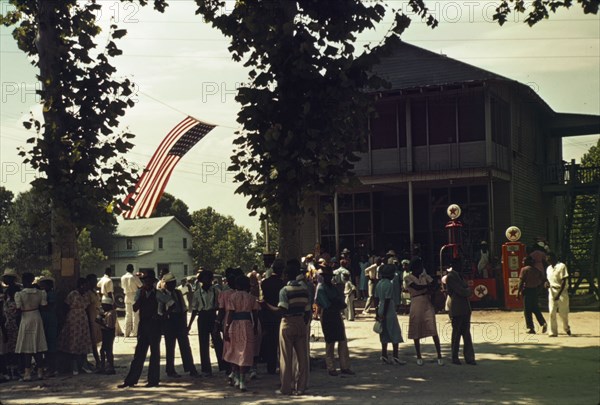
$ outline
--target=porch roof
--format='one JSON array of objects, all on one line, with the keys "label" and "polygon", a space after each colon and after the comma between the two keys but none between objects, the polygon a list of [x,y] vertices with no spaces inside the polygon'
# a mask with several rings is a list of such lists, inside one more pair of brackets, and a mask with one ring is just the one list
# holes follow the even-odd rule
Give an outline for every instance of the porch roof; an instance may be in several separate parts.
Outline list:
[{"label": "porch roof", "polygon": [[422,182],[428,182],[483,178],[491,178],[504,181],[510,181],[512,176],[508,173],[494,168],[466,168],[460,169],[437,171],[396,173],[381,175],[377,175],[359,176],[358,178],[363,185],[381,185],[413,182],[415,183]]}]

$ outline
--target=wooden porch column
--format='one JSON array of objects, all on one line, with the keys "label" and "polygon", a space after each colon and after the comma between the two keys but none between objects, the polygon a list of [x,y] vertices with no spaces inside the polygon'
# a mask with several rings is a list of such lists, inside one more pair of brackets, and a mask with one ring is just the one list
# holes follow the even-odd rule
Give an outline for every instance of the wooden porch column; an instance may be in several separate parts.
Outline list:
[{"label": "wooden porch column", "polygon": [[411,253],[414,245],[414,229],[413,206],[413,188],[412,181],[408,181],[408,195],[409,217],[409,231],[410,247]]},{"label": "wooden porch column", "polygon": [[340,247],[339,234],[339,222],[338,201],[338,192],[334,193],[334,219],[335,239],[335,243],[336,251],[335,256],[339,258]]},{"label": "wooden porch column", "polygon": [[485,120],[485,154],[486,158],[485,162],[487,167],[491,166],[493,162],[493,157],[492,128],[492,124],[491,120],[492,116],[491,101],[491,97],[488,90],[486,91],[484,96]]}]

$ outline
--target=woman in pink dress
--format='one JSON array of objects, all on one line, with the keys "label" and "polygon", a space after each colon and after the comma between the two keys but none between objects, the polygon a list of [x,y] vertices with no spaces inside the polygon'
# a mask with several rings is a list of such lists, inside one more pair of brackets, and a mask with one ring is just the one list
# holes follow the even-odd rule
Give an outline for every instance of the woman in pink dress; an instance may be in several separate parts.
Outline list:
[{"label": "woman in pink dress", "polygon": [[90,303],[86,293],[88,290],[88,285],[86,279],[80,278],[77,283],[77,290],[71,291],[66,297],[65,302],[69,307],[65,322],[59,336],[59,351],[72,355],[72,369],[73,375],[78,375],[81,369],[87,373],[92,372],[84,366],[86,355],[92,351],[92,342],[90,332],[88,316],[86,310]]},{"label": "woman in pink dress", "polygon": [[238,276],[235,281],[235,285],[236,291],[230,295],[225,305],[227,312],[225,320],[224,337],[229,344],[224,352],[224,360],[231,363],[234,376],[235,385],[239,385],[240,391],[246,391],[246,375],[253,365],[255,353],[255,342],[258,332],[258,311],[260,307],[255,296],[249,293],[250,289],[250,280],[245,276]]},{"label": "woman in pink dress", "polygon": [[[220,331],[223,332],[227,310],[226,308],[226,304],[229,300],[231,294],[235,293],[235,279],[243,274],[242,269],[227,268],[225,271],[226,284],[222,288],[218,296],[218,311],[216,324]],[[234,385],[234,373],[232,372],[231,365],[223,358],[230,385]],[[230,341],[223,338],[223,351],[222,355],[229,350]]]}]

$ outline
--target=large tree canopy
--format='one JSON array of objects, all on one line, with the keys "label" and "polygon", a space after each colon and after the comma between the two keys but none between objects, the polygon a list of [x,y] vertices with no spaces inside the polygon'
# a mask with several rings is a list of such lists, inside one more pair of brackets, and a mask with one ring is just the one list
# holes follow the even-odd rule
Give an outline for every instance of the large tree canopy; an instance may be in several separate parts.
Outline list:
[{"label": "large tree canopy", "polygon": [[[115,132],[127,108],[133,106],[131,80],[115,77],[116,69],[110,64],[110,59],[122,53],[115,42],[127,33],[112,23],[109,29],[108,41],[103,49],[97,49],[98,36],[101,31],[95,12],[101,8],[97,0],[83,2],[76,0],[10,0],[9,4],[15,7],[0,16],[0,22],[7,26],[16,26],[12,33],[19,47],[39,70],[38,79],[43,87],[38,91],[43,107],[43,120],[32,118],[23,124],[28,128],[34,128],[37,135],[27,140],[32,148],[19,152],[31,166],[44,175],[33,180],[34,187],[50,197],[51,207],[52,268],[58,282],[64,277],[72,286],[79,273],[76,246],[77,227],[95,222],[103,216],[97,215],[134,182],[133,172],[122,157],[133,145],[129,142],[133,134]],[[164,0],[155,0],[155,7],[162,11],[166,5]],[[140,0],[143,6],[148,0]]]},{"label": "large tree canopy", "polygon": [[212,207],[193,212],[192,217],[192,225],[190,229],[193,238],[190,252],[197,266],[202,266],[212,271],[221,272],[228,267],[241,267],[248,272],[253,264],[258,264],[263,260],[259,255],[261,249],[257,248],[251,232],[247,229],[236,224],[232,216],[225,216],[216,212]]},{"label": "large tree canopy", "polygon": [[187,204],[181,200],[170,194],[165,192],[161,197],[154,212],[152,213],[151,217],[175,216],[182,224],[189,228],[192,224],[192,219]]},{"label": "large tree canopy", "polygon": [[0,185],[0,226],[6,223],[8,219],[8,213],[11,206],[14,195],[11,191]]}]

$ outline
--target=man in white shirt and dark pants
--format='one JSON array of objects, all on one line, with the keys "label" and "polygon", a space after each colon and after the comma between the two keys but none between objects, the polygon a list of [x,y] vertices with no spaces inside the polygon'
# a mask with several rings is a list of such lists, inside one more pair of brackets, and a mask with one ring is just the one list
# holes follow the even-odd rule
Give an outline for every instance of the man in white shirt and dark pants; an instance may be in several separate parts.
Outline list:
[{"label": "man in white shirt and dark pants", "polygon": [[549,252],[547,255],[547,261],[549,264],[546,271],[547,275],[547,281],[546,285],[549,290],[548,301],[550,317],[549,337],[554,337],[558,336],[557,311],[561,319],[563,327],[568,336],[571,332],[568,320],[569,308],[569,298],[566,286],[568,276],[568,272],[565,264],[559,261],[555,253]]},{"label": "man in white shirt and dark pants", "polygon": [[137,275],[133,274],[134,268],[132,264],[128,264],[126,268],[126,273],[121,278],[121,286],[123,289],[125,297],[125,337],[133,336],[137,336],[137,333],[139,321],[139,312],[133,312],[133,304],[135,300],[135,296],[138,289],[142,286],[142,282]]}]

